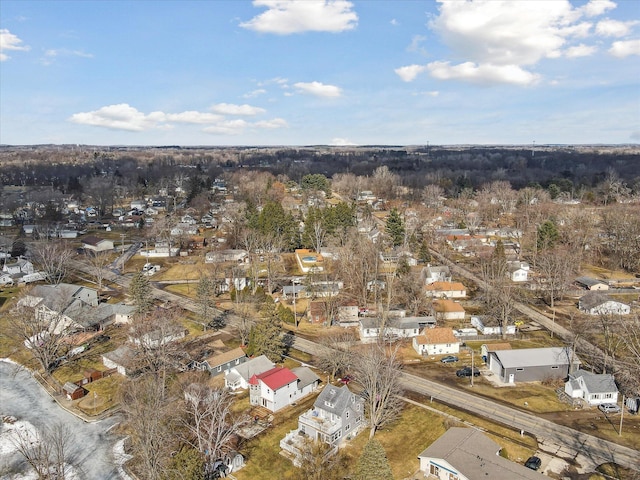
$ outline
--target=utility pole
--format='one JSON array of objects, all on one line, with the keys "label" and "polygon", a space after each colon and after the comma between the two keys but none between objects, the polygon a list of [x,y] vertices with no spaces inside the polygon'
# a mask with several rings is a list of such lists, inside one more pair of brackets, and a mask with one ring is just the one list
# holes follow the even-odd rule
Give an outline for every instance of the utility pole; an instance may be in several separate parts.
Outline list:
[{"label": "utility pole", "polygon": [[622,434],[623,417],[624,413],[625,405],[625,396],[623,392],[622,399],[621,412],[619,430],[619,436],[623,435]]},{"label": "utility pole", "polygon": [[296,299],[295,282],[293,278],[292,279],[292,283],[293,291],[292,289],[293,297],[293,306],[294,320],[294,324],[297,330],[298,326],[297,318],[296,303]]}]

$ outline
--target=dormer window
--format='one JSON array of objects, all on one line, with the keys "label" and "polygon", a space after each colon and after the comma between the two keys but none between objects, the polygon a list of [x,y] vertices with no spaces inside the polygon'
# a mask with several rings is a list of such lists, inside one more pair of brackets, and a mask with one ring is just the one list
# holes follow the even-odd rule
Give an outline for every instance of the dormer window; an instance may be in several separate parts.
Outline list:
[{"label": "dormer window", "polygon": [[334,406],[334,404],[328,401],[325,401],[324,403],[326,407],[333,408]]}]

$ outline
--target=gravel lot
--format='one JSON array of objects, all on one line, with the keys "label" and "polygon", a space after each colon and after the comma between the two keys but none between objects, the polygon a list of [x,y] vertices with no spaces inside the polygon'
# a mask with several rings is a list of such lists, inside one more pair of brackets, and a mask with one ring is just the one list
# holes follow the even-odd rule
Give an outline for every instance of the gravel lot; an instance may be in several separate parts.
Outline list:
[{"label": "gravel lot", "polygon": [[[73,466],[74,476],[80,480],[97,480],[124,479],[129,478],[121,472],[114,455],[114,447],[121,438],[108,433],[109,429],[119,422],[119,418],[113,417],[91,423],[87,423],[60,407],[32,377],[28,371],[14,364],[0,360],[0,416],[14,416],[18,421],[31,423],[37,429],[61,423],[68,425],[73,433],[69,447],[69,463]],[[19,454],[14,452],[0,455],[0,479],[21,478],[28,476],[25,462]],[[12,449],[7,437],[7,429],[0,424],[0,443],[9,443],[2,451],[6,452]]]}]

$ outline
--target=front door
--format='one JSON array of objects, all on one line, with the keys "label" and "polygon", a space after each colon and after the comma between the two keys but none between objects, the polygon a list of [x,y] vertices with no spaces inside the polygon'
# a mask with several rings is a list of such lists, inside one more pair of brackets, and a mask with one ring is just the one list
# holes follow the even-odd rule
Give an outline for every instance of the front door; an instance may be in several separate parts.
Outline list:
[{"label": "front door", "polygon": [[515,374],[511,373],[513,374],[509,374],[509,383],[514,383],[515,378]]}]

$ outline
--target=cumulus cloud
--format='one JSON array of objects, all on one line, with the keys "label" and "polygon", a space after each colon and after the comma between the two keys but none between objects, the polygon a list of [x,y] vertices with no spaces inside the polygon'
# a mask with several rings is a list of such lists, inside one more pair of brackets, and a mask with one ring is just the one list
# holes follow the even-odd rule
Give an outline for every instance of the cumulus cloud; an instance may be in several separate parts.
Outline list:
[{"label": "cumulus cloud", "polygon": [[[154,129],[162,129],[173,128],[175,124],[207,125],[202,130],[208,133],[221,134],[239,134],[246,128],[252,126],[259,129],[272,129],[286,127],[286,121],[278,118],[270,120],[257,121],[253,124],[241,119],[228,119],[223,115],[214,113],[194,111],[187,111],[176,113],[169,113],[156,111],[146,114],[127,104],[123,103],[103,107],[95,111],[75,113],[68,120],[78,124],[94,126],[117,130],[136,132]],[[224,107],[219,110],[226,110],[226,114],[234,110],[236,115],[248,114],[236,112],[249,112],[247,108],[239,108],[235,109]],[[256,109],[254,113],[263,113],[264,109]]]},{"label": "cumulus cloud", "polygon": [[267,7],[266,11],[246,22],[240,23],[241,27],[260,32],[284,35],[309,31],[319,31],[335,33],[353,29],[357,26],[358,16],[353,10],[353,4],[345,0],[253,0],[254,7]]},{"label": "cumulus cloud", "polygon": [[341,138],[337,137],[338,138],[333,138],[330,143],[330,145],[335,146],[356,146],[357,144],[345,138]]},{"label": "cumulus cloud", "polygon": [[228,115],[253,116],[259,114],[265,113],[265,110],[263,108],[251,106],[246,104],[241,105],[229,104],[225,103],[221,103],[216,105],[211,106],[211,110],[216,113]]},{"label": "cumulus cloud", "polygon": [[412,65],[401,67],[394,70],[394,71],[402,80],[406,82],[410,82],[414,80],[422,72],[427,70],[427,67],[423,65],[416,65]]},{"label": "cumulus cloud", "polygon": [[22,41],[19,37],[12,33],[7,29],[0,29],[0,61],[5,61],[11,58],[8,54],[4,53],[7,51],[26,51],[30,50],[30,47],[26,45],[22,45]]},{"label": "cumulus cloud", "polygon": [[598,16],[616,7],[614,2],[607,0],[592,0],[584,6],[576,8],[567,0],[544,1],[482,0],[469,1],[439,0],[439,14],[430,21],[429,26],[451,50],[453,57],[462,60],[454,63],[444,60],[431,62],[426,67],[411,65],[394,70],[405,81],[412,81],[425,67],[434,79],[455,80],[486,84],[503,83],[525,86],[537,83],[541,76],[534,71],[534,65],[546,58],[577,57],[593,54],[596,49],[583,43],[576,44],[576,39],[585,38],[592,34],[593,23],[584,19]]},{"label": "cumulus cloud", "polygon": [[476,64],[472,62],[467,62],[456,65],[452,65],[448,62],[431,62],[427,66],[430,73],[434,78],[445,80],[455,79],[468,81],[472,83],[487,85],[498,83],[510,84],[524,86],[535,83],[539,80],[539,76],[523,69],[515,65],[508,65]]},{"label": "cumulus cloud", "polygon": [[565,53],[564,53],[566,57],[571,58],[575,58],[579,57],[590,56],[598,50],[595,46],[591,46],[583,44],[578,44],[580,45],[570,47],[566,49]]},{"label": "cumulus cloud", "polygon": [[623,58],[632,55],[640,55],[640,39],[634,39],[636,40],[618,41],[614,42],[608,52],[612,55],[619,58]]},{"label": "cumulus cloud", "polygon": [[299,93],[308,94],[320,97],[341,97],[341,90],[339,87],[332,85],[327,85],[320,82],[314,81],[312,82],[298,82],[293,85]]},{"label": "cumulus cloud", "polygon": [[601,36],[608,37],[622,37],[630,33],[632,27],[638,24],[638,21],[628,21],[624,22],[610,19],[607,18],[598,22],[595,30],[596,34]]},{"label": "cumulus cloud", "polygon": [[422,35],[414,35],[410,44],[407,48],[407,51],[412,52],[418,52],[426,55],[426,50],[422,45],[427,39],[427,37]]}]

